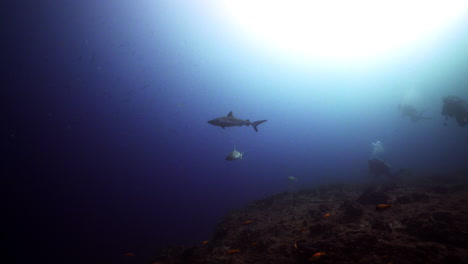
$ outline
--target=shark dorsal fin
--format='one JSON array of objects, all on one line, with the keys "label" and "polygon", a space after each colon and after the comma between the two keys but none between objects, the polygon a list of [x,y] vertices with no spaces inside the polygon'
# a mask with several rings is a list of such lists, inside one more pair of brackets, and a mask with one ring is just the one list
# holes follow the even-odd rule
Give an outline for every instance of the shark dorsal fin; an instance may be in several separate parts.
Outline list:
[{"label": "shark dorsal fin", "polygon": [[230,111],[227,116],[229,117],[233,117],[232,111]]}]

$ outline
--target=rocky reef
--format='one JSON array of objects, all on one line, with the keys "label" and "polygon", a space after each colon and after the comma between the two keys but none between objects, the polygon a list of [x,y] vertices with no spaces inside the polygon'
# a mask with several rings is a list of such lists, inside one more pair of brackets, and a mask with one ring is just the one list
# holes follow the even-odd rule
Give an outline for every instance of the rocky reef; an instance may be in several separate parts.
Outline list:
[{"label": "rocky reef", "polygon": [[340,183],[329,184],[292,193],[281,193],[265,199],[253,202],[242,209],[229,213],[217,227],[211,239],[197,245],[172,247],[164,250],[154,259],[153,264],[179,263],[210,264],[260,263],[264,264],[313,263],[367,263],[371,264],[456,263],[468,263],[468,173],[464,171],[455,173],[418,175],[404,181],[360,185]]}]

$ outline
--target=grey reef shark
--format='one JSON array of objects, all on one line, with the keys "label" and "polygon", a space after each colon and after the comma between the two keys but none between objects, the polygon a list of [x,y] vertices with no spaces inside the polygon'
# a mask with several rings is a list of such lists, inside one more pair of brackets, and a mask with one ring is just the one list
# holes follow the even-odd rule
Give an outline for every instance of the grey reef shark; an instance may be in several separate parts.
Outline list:
[{"label": "grey reef shark", "polygon": [[240,152],[236,150],[235,146],[234,145],[234,150],[230,153],[227,155],[225,159],[229,161],[237,160],[240,159],[242,160],[244,152],[240,153]]},{"label": "grey reef shark", "polygon": [[237,118],[233,116],[232,111],[230,111],[227,116],[216,118],[212,120],[208,121],[208,123],[213,125],[216,126],[222,127],[223,129],[226,127],[237,126],[241,126],[245,125],[248,126],[252,125],[252,126],[257,133],[258,131],[257,126],[262,123],[266,122],[268,120],[263,120],[252,122],[248,121],[250,120],[245,120]]}]

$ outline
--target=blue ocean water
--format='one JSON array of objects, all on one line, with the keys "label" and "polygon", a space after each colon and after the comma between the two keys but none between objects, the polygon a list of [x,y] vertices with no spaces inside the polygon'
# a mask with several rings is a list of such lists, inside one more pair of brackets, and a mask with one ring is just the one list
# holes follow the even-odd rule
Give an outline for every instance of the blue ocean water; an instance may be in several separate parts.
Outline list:
[{"label": "blue ocean water", "polygon": [[[367,161],[372,155],[372,142],[381,141],[385,150],[377,155],[395,168],[408,168],[428,172],[449,171],[468,168],[468,130],[451,119],[445,127],[441,110],[443,97],[453,95],[468,100],[468,32],[465,19],[430,42],[381,61],[331,66],[321,61],[298,64],[276,58],[268,48],[251,47],[196,5],[155,1],[46,1],[14,9],[22,11],[3,17],[13,25],[6,30],[4,61],[7,68],[1,92],[12,97],[5,104],[2,126],[2,142],[4,153],[8,220],[12,254],[18,259],[29,257],[69,263],[113,263],[150,260],[163,247],[176,244],[193,244],[209,239],[216,225],[228,211],[277,193],[338,181],[362,183],[368,180]],[[254,121],[267,119],[256,131],[250,127],[229,127],[224,129],[208,124],[208,120],[226,115],[231,111],[238,118]],[[403,103],[412,105],[432,119],[414,123],[399,114],[397,106]],[[225,157],[234,147],[245,155],[242,160],[226,161]],[[297,177],[297,183],[288,182],[288,176]],[[135,254],[134,258],[123,257],[127,253]]]}]

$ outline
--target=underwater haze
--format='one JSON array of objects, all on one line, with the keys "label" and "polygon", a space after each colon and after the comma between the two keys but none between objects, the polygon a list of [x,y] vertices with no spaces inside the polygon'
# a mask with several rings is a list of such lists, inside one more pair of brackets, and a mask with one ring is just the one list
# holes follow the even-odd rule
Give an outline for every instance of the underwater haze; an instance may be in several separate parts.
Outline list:
[{"label": "underwater haze", "polygon": [[[395,169],[406,168],[429,172],[451,171],[468,168],[468,128],[460,126],[451,118],[446,122],[441,114],[443,96],[456,96],[468,101],[468,10],[431,36],[407,46],[387,52],[333,57],[295,54],[288,57],[288,52],[249,37],[210,1],[90,1],[32,1],[27,7],[17,2],[3,18],[5,31],[2,63],[5,69],[1,93],[6,100],[2,112],[2,147],[7,219],[7,238],[11,247],[8,253],[18,260],[37,260],[62,263],[147,263],[164,247],[176,244],[194,244],[209,239],[216,225],[229,211],[274,194],[337,181],[364,183],[370,181],[367,165],[368,158],[379,157]],[[231,110],[235,118],[251,121],[268,120],[258,126],[258,133],[251,126],[217,127],[207,121],[228,115]],[[398,104],[409,104],[422,111],[429,119],[413,122],[398,111]],[[226,161],[226,157],[234,148],[243,154],[242,160]],[[381,151],[373,152],[373,143],[382,143]],[[345,50],[347,42],[337,45]]]}]

